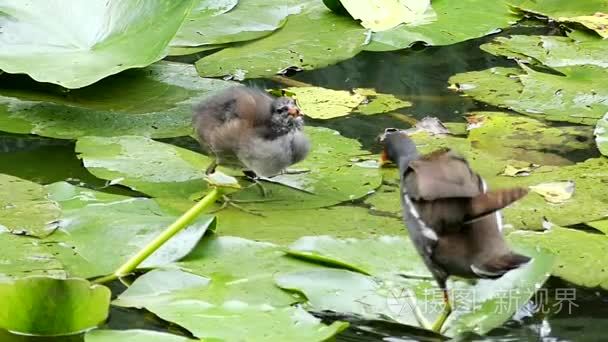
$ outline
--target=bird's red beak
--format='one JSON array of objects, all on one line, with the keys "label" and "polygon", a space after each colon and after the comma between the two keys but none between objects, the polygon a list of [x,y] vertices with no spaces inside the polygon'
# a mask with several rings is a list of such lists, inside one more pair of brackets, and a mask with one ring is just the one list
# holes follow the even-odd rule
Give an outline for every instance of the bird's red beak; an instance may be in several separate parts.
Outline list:
[{"label": "bird's red beak", "polygon": [[383,149],[380,155],[379,161],[380,167],[385,167],[386,165],[391,163],[386,152],[387,151]]},{"label": "bird's red beak", "polygon": [[292,106],[288,109],[287,114],[293,117],[298,117],[302,115],[299,108],[295,106]]}]

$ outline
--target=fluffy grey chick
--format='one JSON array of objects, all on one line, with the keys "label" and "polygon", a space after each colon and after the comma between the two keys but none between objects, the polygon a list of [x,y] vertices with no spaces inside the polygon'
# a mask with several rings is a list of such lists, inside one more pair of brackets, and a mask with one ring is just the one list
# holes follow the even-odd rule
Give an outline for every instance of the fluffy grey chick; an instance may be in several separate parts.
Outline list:
[{"label": "fluffy grey chick", "polygon": [[292,98],[284,97],[276,98],[261,90],[243,86],[237,86],[220,91],[205,100],[194,109],[193,124],[202,148],[208,154],[216,157],[206,171],[207,174],[213,173],[217,165],[240,168],[252,171],[259,176],[270,177],[278,174],[289,166],[303,160],[310,150],[310,141],[302,130],[304,122],[302,114]]}]

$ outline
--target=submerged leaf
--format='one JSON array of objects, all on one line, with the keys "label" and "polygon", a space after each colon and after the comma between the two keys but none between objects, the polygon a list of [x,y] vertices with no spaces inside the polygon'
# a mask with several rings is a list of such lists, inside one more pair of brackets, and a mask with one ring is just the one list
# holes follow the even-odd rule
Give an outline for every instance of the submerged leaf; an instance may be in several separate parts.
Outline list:
[{"label": "submerged leaf", "polygon": [[8,175],[0,174],[0,231],[5,229],[14,234],[24,234],[32,236],[43,237],[52,233],[57,227],[57,221],[60,215],[60,209],[56,202],[50,199],[48,193],[45,188],[41,185]]},{"label": "submerged leaf", "polygon": [[36,276],[5,282],[0,282],[0,297],[3,303],[0,307],[0,327],[13,332],[31,335],[66,335],[80,332],[94,327],[103,322],[108,317],[111,292],[106,286],[92,285],[84,279],[59,279]]},{"label": "submerged leaf", "polygon": [[166,54],[166,47],[181,25],[192,4],[192,0],[161,1],[145,2],[130,0],[91,0],[84,2],[77,0],[51,0],[40,3],[35,1],[7,0],[0,5],[0,26],[2,30],[0,37],[0,68],[9,73],[26,73],[39,82],[50,82],[72,89],[87,86],[105,77],[130,68],[145,67],[163,58]]}]

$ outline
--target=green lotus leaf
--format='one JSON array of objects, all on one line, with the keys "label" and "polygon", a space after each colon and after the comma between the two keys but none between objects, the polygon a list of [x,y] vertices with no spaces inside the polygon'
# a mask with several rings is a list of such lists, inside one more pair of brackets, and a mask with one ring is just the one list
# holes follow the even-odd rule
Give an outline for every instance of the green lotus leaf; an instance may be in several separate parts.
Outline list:
[{"label": "green lotus leaf", "polygon": [[[62,183],[56,183],[47,187],[52,199],[60,205],[62,211],[57,230],[47,238],[35,240],[20,236],[11,237],[0,233],[0,242],[5,250],[12,251],[19,248],[24,250],[5,255],[0,272],[3,276],[12,278],[21,276],[29,271],[35,274],[49,274],[59,276],[76,276],[89,278],[109,274],[125,262],[179,217],[169,214],[153,200],[145,198],[136,198],[107,194]],[[214,217],[202,216],[176,235],[142,263],[141,268],[161,266],[181,259],[193,249],[208,229],[214,229],[215,223]],[[29,261],[28,256],[37,256]]]},{"label": "green lotus leaf", "polygon": [[45,188],[41,185],[8,175],[0,174],[0,231],[7,230],[15,234],[26,234],[32,236],[42,237],[51,234],[57,226],[57,220],[61,213],[60,209],[56,202],[49,199],[49,195]]},{"label": "green lotus leaf", "polygon": [[47,276],[57,278],[67,278],[68,274],[60,260],[51,251],[47,249],[45,244],[40,242],[38,238],[14,235],[4,231],[0,233],[0,248],[3,252],[0,258],[0,281],[5,281],[9,279],[16,279],[28,276]]},{"label": "green lotus leaf", "polygon": [[604,219],[606,220],[591,221],[593,222],[586,222],[586,226],[587,225],[600,231],[608,235],[608,219]]},{"label": "green lotus leaf", "polygon": [[181,336],[156,331],[139,329],[120,330],[95,329],[86,333],[84,340],[86,342],[113,342],[118,341],[141,342],[187,342],[192,341],[191,339]]},{"label": "green lotus leaf", "polygon": [[84,2],[76,0],[60,1],[50,1],[40,4],[32,1],[6,0],[0,6],[0,26],[2,30],[0,37],[0,68],[9,73],[26,73],[39,82],[48,82],[58,84],[66,88],[80,88],[94,83],[105,77],[127,69],[145,67],[163,58],[166,54],[166,47],[182,24],[192,5],[192,0],[143,2],[139,1],[95,0]]},{"label": "green lotus leaf", "polygon": [[66,92],[41,84],[25,80],[21,78],[8,80],[0,85],[0,129],[12,133],[34,134],[64,139],[72,139],[87,135],[106,136],[113,136],[134,134],[159,138],[189,135],[192,131],[191,120],[193,106],[208,96],[210,92],[233,85],[229,82],[200,78],[191,66],[179,63],[159,62],[147,68],[129,70],[103,80],[91,86]]},{"label": "green lotus leaf", "polygon": [[365,96],[357,93],[352,93],[345,90],[335,90],[318,87],[291,87],[284,90],[294,94],[297,99],[299,105],[305,115],[312,118],[319,119],[329,119],[350,114],[352,110],[365,100]]},{"label": "green lotus leaf", "polygon": [[544,65],[559,70],[564,67],[587,65],[592,65],[604,68],[608,68],[608,48],[604,41],[597,39],[578,42],[568,37],[552,36],[531,36],[515,35],[508,38],[504,37],[499,37],[489,43],[483,44],[480,48],[495,55],[504,56],[528,62],[539,62]]},{"label": "green lotus leaf", "polygon": [[184,23],[171,42],[171,46],[196,46],[246,41],[264,37],[283,26],[286,21],[288,15],[300,12],[300,6],[287,4],[279,4],[271,0],[224,0],[220,1],[210,0],[197,0],[195,6],[186,18]]},{"label": "green lotus leaf", "polygon": [[531,117],[497,112],[473,112],[469,114],[479,121],[479,127],[470,129],[468,139],[475,148],[486,152],[497,158],[520,160],[542,165],[568,165],[573,163],[565,156],[585,154],[592,145],[593,138],[591,126],[561,125],[557,127],[553,127],[542,121]]},{"label": "green lotus leaf", "polygon": [[519,18],[510,12],[506,1],[463,0],[459,2],[459,6],[455,6],[448,0],[433,0],[432,6],[437,16],[435,21],[411,25],[403,24],[387,31],[375,32],[372,36],[372,42],[364,48],[371,51],[387,51],[404,49],[416,42],[423,42],[429,45],[448,45],[487,35],[495,32],[499,29],[507,27]]},{"label": "green lotus leaf", "polygon": [[357,107],[357,112],[363,114],[368,115],[384,113],[390,112],[401,108],[413,106],[411,102],[402,100],[391,94],[378,93],[373,89],[360,88],[355,90],[356,93],[366,96],[366,102]]},{"label": "green lotus leaf", "polygon": [[197,70],[202,77],[213,77],[230,75],[238,79],[271,76],[281,72],[287,68],[293,67],[308,70],[320,68],[352,57],[361,51],[367,40],[366,31],[350,18],[339,16],[331,12],[320,2],[307,1],[303,6],[302,12],[291,16],[280,30],[264,38],[242,44],[238,46],[228,47],[218,52],[203,58],[196,63]]},{"label": "green lotus leaf", "polygon": [[202,193],[207,187],[203,179],[203,172],[210,160],[201,154],[165,143],[158,142],[148,138],[139,136],[99,137],[88,136],[79,138],[76,145],[76,150],[84,165],[91,173],[100,178],[108,180],[113,184],[121,184],[143,193],[156,197],[166,197],[187,198],[192,195]]},{"label": "green lotus leaf", "polygon": [[[425,275],[418,272],[426,269],[410,242],[402,238],[384,236],[377,239],[364,239],[333,240],[328,237],[308,237],[293,244],[296,252],[306,251],[313,256],[308,259],[315,262],[320,256],[324,263],[346,266],[352,270],[363,267],[371,272],[371,276],[340,269],[314,269],[277,275],[277,284],[284,289],[299,291],[305,295],[311,308],[315,310],[330,310],[361,315],[373,319],[388,319],[409,325],[418,325],[412,311],[410,296],[415,296],[418,307],[425,316],[437,316],[442,308],[442,295],[432,279],[420,279]],[[517,309],[525,304],[547,278],[553,263],[553,256],[527,248],[524,253],[534,257],[534,261],[523,268],[510,272],[497,280],[479,280],[475,286],[462,281],[450,280],[448,285],[454,302],[454,310],[446,324],[446,334],[452,336],[472,331],[481,335],[505,322]],[[500,306],[507,298],[511,301],[508,307]]]},{"label": "green lotus leaf", "polygon": [[261,243],[234,237],[211,237],[203,242],[196,251],[178,265],[189,272],[173,269],[152,271],[137,279],[131,287],[117,298],[115,305],[130,307],[144,307],[164,319],[181,325],[200,338],[215,338],[231,340],[254,339],[308,341],[325,340],[347,327],[344,323],[336,322],[330,326],[326,326],[302,309],[289,305],[300,300],[274,286],[273,275],[280,270],[285,271],[300,265],[308,268],[313,266],[285,257],[277,245]]},{"label": "green lotus leaf", "polygon": [[509,240],[519,245],[544,248],[556,256],[556,261],[552,273],[557,276],[567,281],[578,285],[592,288],[597,286],[608,290],[608,281],[607,256],[604,252],[608,247],[608,237],[604,234],[599,234],[554,226],[545,232],[517,231],[508,235]]},{"label": "green lotus leaf", "polygon": [[[216,214],[223,234],[276,243],[288,243],[306,235],[318,235],[329,234],[340,238],[353,237],[374,236],[380,234],[389,234],[394,235],[405,232],[401,220],[390,217],[370,214],[368,209],[349,206],[335,206],[328,208],[308,209],[300,210],[294,209],[265,211],[263,217],[255,217],[248,213],[233,208],[222,210]],[[312,216],[315,220],[309,220]]]},{"label": "green lotus leaf", "polygon": [[[352,238],[340,240],[328,235],[324,236],[308,236],[300,238],[288,247],[288,254],[313,261],[317,260],[322,257],[321,261],[337,264],[344,268],[348,267],[353,270],[368,275],[381,275],[398,270],[407,274],[430,277],[429,273],[409,240],[402,237],[384,235],[378,238],[360,239]],[[392,249],[392,262],[387,264],[384,249]],[[360,252],[365,249],[365,253]]]},{"label": "green lotus leaf", "polygon": [[111,292],[108,288],[100,285],[92,285],[84,279],[60,279],[38,276],[33,276],[6,282],[0,282],[0,296],[3,304],[0,308],[0,327],[7,330],[23,334],[38,335],[67,335],[83,331],[96,326],[104,321],[108,317]]},{"label": "green lotus leaf", "polygon": [[553,121],[563,121],[582,124],[593,124],[608,111],[608,93],[606,83],[608,79],[608,69],[591,65],[559,68],[564,76],[536,71],[524,66],[525,73],[518,72],[513,69],[503,69],[496,68],[480,71],[458,74],[450,78],[450,82],[458,85],[459,90],[478,100],[502,107],[506,107],[521,113]]}]

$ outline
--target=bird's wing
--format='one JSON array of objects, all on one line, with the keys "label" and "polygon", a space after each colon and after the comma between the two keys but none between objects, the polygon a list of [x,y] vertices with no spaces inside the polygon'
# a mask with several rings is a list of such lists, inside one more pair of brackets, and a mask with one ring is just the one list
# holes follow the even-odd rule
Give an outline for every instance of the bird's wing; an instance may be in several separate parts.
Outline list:
[{"label": "bird's wing", "polygon": [[480,179],[479,175],[472,171],[465,159],[448,150],[440,150],[410,162],[409,167],[412,172],[407,175],[406,184],[411,197],[416,200],[422,200],[429,201],[447,198],[462,198],[473,197],[482,192],[480,185]]}]

